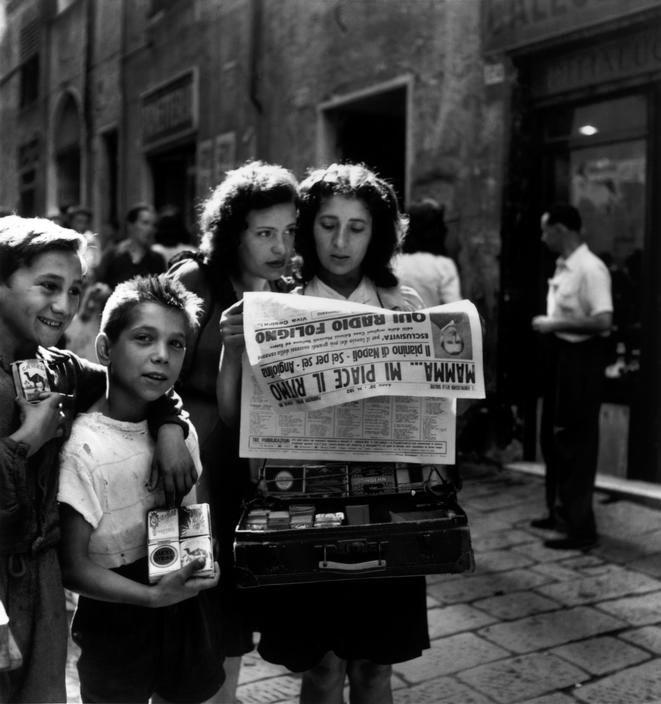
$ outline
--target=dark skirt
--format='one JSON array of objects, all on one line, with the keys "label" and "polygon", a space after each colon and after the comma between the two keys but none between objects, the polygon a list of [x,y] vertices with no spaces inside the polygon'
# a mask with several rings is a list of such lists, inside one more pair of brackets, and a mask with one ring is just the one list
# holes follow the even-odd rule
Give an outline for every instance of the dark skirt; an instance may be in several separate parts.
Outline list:
[{"label": "dark skirt", "polygon": [[269,587],[257,590],[261,595],[258,615],[261,637],[258,652],[267,661],[283,665],[294,672],[304,671],[316,665],[328,651],[332,651],[339,657],[346,660],[364,659],[380,664],[392,664],[417,658],[429,645],[426,599],[426,585],[424,576],[423,577],[367,579],[277,587]]}]

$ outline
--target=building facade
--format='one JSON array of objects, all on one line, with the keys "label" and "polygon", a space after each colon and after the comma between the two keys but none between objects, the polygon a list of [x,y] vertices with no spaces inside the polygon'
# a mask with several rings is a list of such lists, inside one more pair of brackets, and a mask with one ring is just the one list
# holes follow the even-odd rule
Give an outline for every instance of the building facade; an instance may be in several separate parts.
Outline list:
[{"label": "building facade", "polygon": [[447,249],[460,266],[463,294],[475,302],[486,322],[486,361],[490,394],[517,408],[524,422],[526,457],[535,457],[539,354],[529,321],[541,308],[551,261],[539,243],[539,216],[551,199],[573,199],[584,212],[590,245],[609,260],[617,286],[618,321],[603,419],[603,471],[661,482],[661,454],[654,426],[659,420],[658,340],[653,323],[660,298],[654,278],[659,251],[653,237],[660,214],[654,197],[661,161],[655,127],[658,123],[661,47],[657,0],[181,0],[3,0],[0,45],[0,158],[0,204],[26,214],[51,212],[64,203],[81,202],[93,209],[95,229],[121,222],[123,213],[138,200],[179,207],[194,230],[198,205],[228,169],[252,158],[282,163],[302,178],[309,167],[340,159],[364,161],[393,182],[404,205],[429,197],[446,206]]}]

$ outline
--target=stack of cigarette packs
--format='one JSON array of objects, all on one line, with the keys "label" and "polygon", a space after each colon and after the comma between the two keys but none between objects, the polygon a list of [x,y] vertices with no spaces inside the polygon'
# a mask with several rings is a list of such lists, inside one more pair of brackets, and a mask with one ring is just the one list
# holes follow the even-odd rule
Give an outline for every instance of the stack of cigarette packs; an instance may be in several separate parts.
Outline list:
[{"label": "stack of cigarette packs", "polygon": [[344,518],[344,512],[322,513],[316,513],[315,505],[301,504],[291,504],[287,509],[279,510],[272,510],[259,508],[250,510],[244,520],[242,528],[246,530],[257,531],[299,529],[317,527],[333,527],[342,525]]},{"label": "stack of cigarette packs", "polygon": [[314,527],[336,527],[342,525],[344,518],[344,512],[337,512],[317,513],[314,517]]},{"label": "stack of cigarette packs", "polygon": [[313,526],[315,509],[314,505],[296,504],[291,504],[289,507],[290,521],[290,527],[296,529],[309,528]]},{"label": "stack of cigarette packs", "polygon": [[153,584],[159,581],[163,576],[179,569],[197,558],[204,558],[204,565],[192,574],[196,577],[214,577],[214,562],[212,544],[209,504],[203,503],[183,506],[177,509],[156,509],[149,511],[147,516],[148,536],[148,556],[149,582]]}]

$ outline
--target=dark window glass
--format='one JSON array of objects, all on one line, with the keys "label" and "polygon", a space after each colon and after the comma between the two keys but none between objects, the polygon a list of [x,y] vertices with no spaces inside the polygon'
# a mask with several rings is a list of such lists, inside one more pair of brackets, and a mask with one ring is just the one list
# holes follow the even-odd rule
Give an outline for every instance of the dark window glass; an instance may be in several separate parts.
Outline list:
[{"label": "dark window glass", "polygon": [[39,93],[39,54],[34,54],[22,64],[20,71],[20,89],[19,104],[20,108],[28,107],[38,100]]}]

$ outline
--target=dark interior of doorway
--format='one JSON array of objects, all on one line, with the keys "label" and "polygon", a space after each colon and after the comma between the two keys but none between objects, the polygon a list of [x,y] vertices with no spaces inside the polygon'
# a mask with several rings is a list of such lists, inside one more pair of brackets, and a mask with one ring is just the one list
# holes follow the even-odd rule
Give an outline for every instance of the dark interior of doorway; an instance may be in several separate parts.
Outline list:
[{"label": "dark interior of doorway", "polygon": [[402,86],[348,102],[326,111],[326,116],[335,138],[335,153],[338,160],[348,162],[362,162],[393,184],[402,206],[405,198],[406,118],[406,88]]},{"label": "dark interior of doorway", "polygon": [[173,206],[181,212],[187,227],[191,232],[195,231],[194,197],[195,193],[195,145],[191,144],[152,156],[150,160],[154,190],[154,206],[158,212],[167,206]]}]

